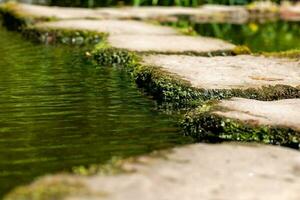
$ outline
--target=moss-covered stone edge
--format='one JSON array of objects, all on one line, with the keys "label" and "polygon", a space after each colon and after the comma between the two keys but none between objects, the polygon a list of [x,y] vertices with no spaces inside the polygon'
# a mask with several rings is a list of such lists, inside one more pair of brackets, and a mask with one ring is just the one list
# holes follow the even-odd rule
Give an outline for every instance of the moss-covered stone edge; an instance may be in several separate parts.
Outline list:
[{"label": "moss-covered stone edge", "polygon": [[[29,185],[21,186],[16,188],[4,197],[4,200],[43,200],[64,199],[65,197],[76,196],[87,196],[92,193],[86,186],[85,178],[91,176],[89,177],[98,176],[112,176],[122,174],[127,174],[134,173],[138,171],[140,166],[151,165],[156,159],[169,160],[169,156],[168,155],[172,153],[174,149],[165,149],[152,152],[148,154],[136,157],[137,156],[126,158],[118,157],[114,157],[106,163],[102,164],[97,164],[86,167],[82,166],[74,167],[71,173],[51,175],[49,176],[39,178],[35,181]],[[97,196],[102,197],[106,197],[110,195],[105,192],[96,192]]]},{"label": "moss-covered stone edge", "polygon": [[290,147],[299,148],[300,140],[300,132],[288,127],[267,125],[262,125],[225,117],[216,114],[216,111],[226,111],[223,107],[218,106],[218,101],[211,101],[187,113],[181,121],[180,125],[185,135],[191,136],[198,142],[220,142],[229,141],[252,142],[258,142],[268,144],[288,146]]},{"label": "moss-covered stone edge", "polygon": [[71,177],[68,175],[58,175],[54,176],[50,176],[41,178],[29,185],[25,186],[18,187],[5,196],[3,200],[44,200],[63,199],[70,195],[82,195],[87,193],[87,189],[84,182],[75,176]]},{"label": "moss-covered stone edge", "polygon": [[186,81],[179,76],[166,71],[158,66],[151,66],[143,64],[141,57],[142,54],[127,51],[127,50],[110,47],[108,43],[102,43],[95,48],[95,49],[92,53],[94,59],[98,65],[105,66],[114,66],[123,67],[131,73],[137,85],[154,98],[159,104],[177,109],[178,108],[193,108],[203,103],[208,100],[215,99],[227,99],[233,97],[240,97],[267,101],[291,98],[300,98],[300,88],[285,85],[267,86],[259,88],[237,89],[207,89],[195,88],[187,81]]},{"label": "moss-covered stone edge", "polygon": [[17,31],[23,33],[21,34],[30,40],[45,44],[58,44],[79,45],[83,45],[96,44],[107,38],[108,34],[104,33],[100,33],[95,31],[84,30],[66,29],[59,29],[44,27],[38,27],[34,25],[39,22],[51,21],[58,20],[54,18],[35,17],[28,15],[18,10],[18,4],[14,3],[5,3],[0,6],[0,13],[2,20],[3,25],[9,30]]},{"label": "moss-covered stone edge", "polygon": [[286,58],[296,59],[300,59],[300,49],[293,49],[295,50],[291,50],[276,52],[264,52],[260,54],[265,56],[269,57],[273,57]]},{"label": "moss-covered stone edge", "polygon": [[45,44],[57,44],[78,45],[95,45],[101,42],[107,38],[108,34],[99,32],[86,30],[66,29],[61,29],[42,27],[37,27],[33,25],[31,26],[25,27],[21,30],[22,34],[24,37],[37,42]]},{"label": "moss-covered stone edge", "polygon": [[20,10],[17,3],[12,2],[8,2],[0,5],[0,13],[3,25],[9,30],[18,31],[19,31],[26,27],[38,22],[47,21],[51,21],[56,20],[55,18],[45,17],[38,17],[32,16],[21,11]]}]

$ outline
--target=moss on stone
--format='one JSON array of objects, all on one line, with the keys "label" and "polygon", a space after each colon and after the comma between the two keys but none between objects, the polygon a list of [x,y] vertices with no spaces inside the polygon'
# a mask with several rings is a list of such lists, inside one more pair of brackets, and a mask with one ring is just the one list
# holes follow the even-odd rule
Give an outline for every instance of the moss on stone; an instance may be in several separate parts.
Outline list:
[{"label": "moss on stone", "polygon": [[100,175],[114,175],[122,173],[125,173],[126,171],[123,167],[124,162],[126,162],[128,161],[118,157],[114,157],[106,163],[104,164],[95,164],[88,167],[81,166],[73,167],[72,172],[73,174],[85,176]]},{"label": "moss on stone", "polygon": [[31,26],[23,28],[22,33],[25,37],[35,41],[40,42],[46,44],[54,44],[58,43],[72,45],[77,45],[96,44],[106,39],[107,35],[108,34],[90,31],[82,30],[57,29],[47,28],[39,28],[34,26]]},{"label": "moss on stone", "polygon": [[233,50],[232,53],[234,55],[241,55],[248,54],[252,54],[252,53],[249,47],[248,47],[244,45],[240,46],[236,46]]},{"label": "moss on stone", "polygon": [[41,179],[28,186],[19,187],[14,190],[3,199],[6,200],[47,200],[62,199],[67,196],[69,195],[84,194],[86,190],[85,185],[80,181],[75,179],[75,178],[62,177],[58,176]]},{"label": "moss on stone", "polygon": [[266,52],[262,53],[262,55],[272,57],[288,58],[296,59],[300,59],[300,51],[299,49],[295,49],[295,50],[282,51],[278,52]]},{"label": "moss on stone", "polygon": [[275,126],[267,125],[255,125],[242,121],[236,119],[232,119],[220,116],[214,113],[223,109],[225,109],[218,106],[218,102],[209,102],[186,114],[184,118],[181,122],[181,126],[183,130],[185,135],[193,137],[196,141],[201,142],[215,142],[230,141],[253,142],[259,142],[269,144],[289,146],[298,148],[300,143],[300,133],[290,128],[286,127]]},{"label": "moss on stone", "polygon": [[143,64],[141,54],[127,51],[127,50],[111,48],[108,43],[103,43],[98,45],[93,53],[93,56],[97,63],[102,66],[117,66],[126,68],[133,76],[137,85],[154,98],[160,105],[175,108],[192,108],[197,106],[208,100],[215,99],[227,99],[233,97],[240,97],[261,100],[265,100],[269,101],[274,100],[290,98],[300,98],[300,88],[284,85],[267,86],[259,88],[237,89],[216,89],[194,88],[189,82],[184,80],[179,76],[168,72],[156,66],[151,66]]}]

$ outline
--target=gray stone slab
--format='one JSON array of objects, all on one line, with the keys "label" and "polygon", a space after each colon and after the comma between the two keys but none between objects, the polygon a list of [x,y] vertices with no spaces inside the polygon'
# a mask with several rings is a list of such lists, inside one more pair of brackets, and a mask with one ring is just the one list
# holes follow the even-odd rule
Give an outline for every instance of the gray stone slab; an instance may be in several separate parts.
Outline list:
[{"label": "gray stone slab", "polygon": [[[179,33],[175,29],[168,27],[161,26],[148,23],[131,20],[100,20],[78,19],[74,19],[72,20],[68,20],[48,22],[40,23],[35,25],[36,28],[45,29],[49,28],[54,29],[78,30],[85,30],[97,32],[102,33],[107,33],[111,35],[114,34],[121,34],[132,35],[130,34],[139,35],[174,35]],[[140,36],[135,36],[136,39]]]},{"label": "gray stone slab", "polygon": [[300,132],[300,99],[290,99],[275,101],[260,101],[248,99],[238,98],[234,98],[230,100],[223,100],[217,105],[224,109],[222,112],[222,109],[213,113],[227,118],[234,119],[241,121],[247,124],[254,125],[266,125],[276,127],[284,127],[293,129]]},{"label": "gray stone slab", "polygon": [[93,9],[81,8],[56,7],[44,6],[37,5],[23,4],[10,4],[9,7],[20,14],[24,16],[29,16],[37,18],[53,18],[60,19],[89,18],[93,18],[102,19],[103,17],[102,15],[97,13],[97,11]]},{"label": "gray stone slab", "polygon": [[236,47],[234,45],[224,41],[217,39],[205,37],[197,36],[170,35],[169,35],[116,35],[108,37],[108,42],[110,46],[115,48],[138,52],[158,53],[171,54],[204,54],[218,52],[227,52],[232,50]]},{"label": "gray stone slab", "polygon": [[[286,59],[258,56],[245,55],[221,57],[222,56],[212,57],[207,57],[176,55],[151,55],[144,57],[144,63],[147,65],[152,65],[160,67],[166,71],[176,74],[188,81],[195,87],[209,89],[236,89],[259,88],[263,86],[286,85],[295,87],[300,86],[300,65],[299,61],[293,61]],[[206,48],[205,43],[202,45],[194,43],[191,45],[195,45],[195,48]],[[187,48],[187,45],[179,44],[183,49]],[[208,41],[208,49],[212,50],[215,48],[211,48]]]},{"label": "gray stone slab", "polygon": [[[47,197],[58,197],[54,195],[59,192],[61,199],[76,200],[90,199],[113,200],[135,199],[154,200],[172,200],[176,199],[185,200],[205,199],[240,200],[264,200],[268,199],[277,200],[296,200],[300,199],[300,155],[298,151],[272,146],[246,145],[230,144],[214,145],[199,144],[178,148],[164,153],[160,153],[155,156],[148,156],[137,158],[134,162],[124,163],[123,168],[131,172],[114,176],[109,176],[97,175],[89,177],[69,176],[57,176],[47,177],[38,181],[30,186],[18,189],[5,200],[23,198],[32,195],[38,190],[39,194],[47,194]],[[55,185],[66,185],[62,193]],[[47,187],[56,188],[58,190],[51,190],[43,193],[43,188],[47,191]],[[67,191],[68,184],[72,188]]]}]

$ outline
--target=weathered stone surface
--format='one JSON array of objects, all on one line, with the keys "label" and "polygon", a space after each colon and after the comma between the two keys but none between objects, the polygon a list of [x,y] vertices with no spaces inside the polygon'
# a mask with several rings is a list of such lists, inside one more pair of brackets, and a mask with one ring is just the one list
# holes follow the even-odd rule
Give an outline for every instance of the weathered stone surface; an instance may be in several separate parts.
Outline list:
[{"label": "weathered stone surface", "polygon": [[[37,28],[48,29],[46,28],[55,29],[80,30],[85,30],[103,33],[114,34],[132,34],[139,35],[137,34],[145,35],[149,34],[154,35],[173,35],[179,33],[173,28],[154,25],[147,23],[130,20],[96,20],[80,19],[75,20],[68,20],[49,22],[40,23],[34,26]],[[137,38],[140,36],[134,36]]]},{"label": "weathered stone surface", "polygon": [[239,98],[234,98],[230,100],[224,100],[217,102],[205,104],[192,111],[187,114],[182,122],[182,127],[187,135],[193,136],[198,141],[228,140],[250,142],[259,142],[271,144],[292,146],[298,148],[300,144],[300,99],[289,99],[273,101],[262,101]]},{"label": "weathered stone surface", "polygon": [[154,19],[158,20],[162,19],[166,19],[177,20],[172,17],[183,16],[190,16],[202,14],[203,12],[201,8],[176,7],[165,7],[155,6],[150,7],[145,6],[141,7],[132,7],[110,8],[98,8],[97,11],[102,16],[108,19],[115,19],[113,18],[122,19],[138,19],[143,20],[150,19]]},{"label": "weathered stone surface", "polygon": [[197,54],[203,54],[212,52],[225,52],[233,50],[235,46],[227,42],[217,39],[210,38],[206,37],[194,36],[167,35],[162,36],[148,35],[137,35],[139,36],[131,35],[119,35],[117,36],[112,36],[108,37],[108,42],[111,47],[128,50],[130,51],[141,52],[166,53],[171,54],[171,53],[178,54],[190,54],[188,53]]},{"label": "weathered stone surface", "polygon": [[[77,192],[72,196],[72,192],[66,193],[61,199],[75,200],[88,199],[100,199],[115,200],[134,199],[157,200],[172,200],[176,199],[185,200],[203,199],[242,200],[263,200],[267,199],[278,200],[296,200],[300,199],[300,154],[296,151],[279,147],[271,146],[228,144],[216,145],[198,144],[181,148],[177,148],[169,152],[164,152],[157,154],[160,156],[147,156],[136,159],[133,163],[126,163],[122,167],[133,172],[114,176],[104,176],[98,175],[90,177],[73,177],[73,182],[79,182],[85,190],[81,193]],[[7,199],[18,199],[27,188],[23,188],[18,190]],[[51,186],[53,187],[60,182],[64,183],[67,178],[57,176],[52,178],[55,183]],[[48,177],[39,181],[40,185],[51,182],[51,178]],[[36,189],[32,185],[29,191],[33,194]],[[55,195],[48,192],[48,199]]]},{"label": "weathered stone surface", "polygon": [[252,125],[262,125],[277,126],[289,128],[296,130],[300,132],[300,99],[290,99],[275,101],[261,101],[239,98],[234,98],[230,100],[224,100],[217,105],[224,109],[224,110],[213,112],[216,114],[228,118],[239,120]]},{"label": "weathered stone surface", "polygon": [[19,4],[14,4],[12,7],[14,10],[25,15],[34,17],[39,18],[45,18],[68,19],[92,18],[101,19],[133,19],[146,20],[150,19],[161,20],[176,20],[176,17],[181,16],[194,16],[199,15],[203,16],[209,14],[201,8],[174,7],[158,7],[160,6],[152,7],[131,7],[109,8],[99,8],[95,9],[79,8],[57,7],[51,6],[44,6],[24,4]]},{"label": "weathered stone surface", "polygon": [[[144,64],[158,66],[169,72],[174,73],[180,76],[191,83],[195,87],[209,89],[236,89],[257,88],[270,85],[274,86],[278,84],[291,86],[295,87],[300,85],[300,63],[297,61],[292,61],[285,59],[273,58],[269,58],[258,56],[245,55],[225,57],[202,57],[178,55],[152,55],[144,57]],[[203,49],[208,48],[211,52],[213,48],[209,44],[209,42],[201,44],[193,42],[191,44],[198,48]],[[184,49],[189,47],[187,45],[175,43]],[[173,45],[167,45],[171,48]]]},{"label": "weathered stone surface", "polygon": [[36,5],[25,4],[21,4],[17,3],[19,4],[9,4],[10,8],[22,15],[25,16],[29,16],[37,18],[53,18],[60,19],[89,18],[93,18],[102,19],[103,17],[102,15],[96,12],[96,10],[83,8],[77,8],[57,7],[42,6]]}]

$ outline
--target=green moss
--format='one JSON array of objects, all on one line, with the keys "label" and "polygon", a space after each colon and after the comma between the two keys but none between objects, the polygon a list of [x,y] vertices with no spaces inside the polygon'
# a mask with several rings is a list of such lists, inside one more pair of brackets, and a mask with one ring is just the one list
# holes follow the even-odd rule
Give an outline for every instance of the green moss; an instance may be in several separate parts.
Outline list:
[{"label": "green moss", "polygon": [[231,141],[254,142],[259,142],[268,144],[285,145],[285,146],[298,147],[300,143],[300,133],[292,129],[284,127],[269,126],[263,125],[253,125],[246,122],[219,116],[213,112],[220,111],[220,107],[217,106],[217,103],[212,103],[210,102],[186,114],[184,118],[181,123],[181,126],[185,134],[185,135],[192,136],[196,141],[201,142],[212,142]]},{"label": "green moss", "polygon": [[62,199],[67,196],[69,195],[84,194],[86,190],[85,185],[79,181],[74,179],[69,179],[66,177],[56,178],[58,177],[55,177],[51,178],[47,178],[50,180],[46,180],[42,179],[28,186],[20,187],[16,189],[9,194],[3,199],[6,200],[51,200]]},{"label": "green moss", "polygon": [[249,49],[250,48],[244,45],[241,46],[237,46],[233,49],[232,54],[235,55],[252,54],[251,50]]},{"label": "green moss", "polygon": [[58,43],[72,45],[77,45],[96,44],[100,42],[101,42],[107,38],[107,34],[90,31],[81,30],[65,29],[40,28],[38,28],[34,26],[28,26],[30,27],[23,28],[22,33],[25,37],[33,40],[39,42],[46,44],[54,44]]},{"label": "green moss", "polygon": [[262,55],[272,57],[288,58],[297,59],[299,59],[300,57],[300,50],[298,49],[294,49],[296,50],[292,50],[277,52],[267,52],[261,53]]},{"label": "green moss", "polygon": [[95,164],[88,167],[81,166],[75,167],[74,167],[72,171],[74,175],[75,174],[84,176],[101,175],[114,175],[119,174],[125,171],[122,166],[125,161],[118,157],[113,157],[111,160],[104,164]]},{"label": "green moss", "polygon": [[274,100],[290,98],[300,98],[300,88],[293,87],[284,85],[268,86],[260,88],[238,89],[202,89],[193,87],[189,82],[184,80],[179,76],[165,71],[161,68],[154,66],[150,66],[142,64],[141,59],[136,53],[120,49],[110,48],[107,43],[103,43],[98,45],[93,53],[94,58],[100,66],[117,66],[126,68],[133,76],[137,85],[154,98],[158,103],[164,107],[173,108],[188,108],[195,107],[208,100],[215,99],[225,99],[233,97],[241,97],[262,100]]}]

